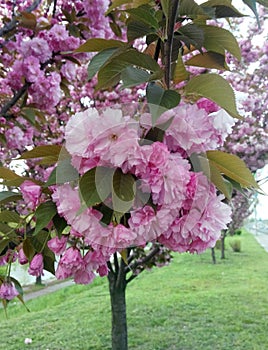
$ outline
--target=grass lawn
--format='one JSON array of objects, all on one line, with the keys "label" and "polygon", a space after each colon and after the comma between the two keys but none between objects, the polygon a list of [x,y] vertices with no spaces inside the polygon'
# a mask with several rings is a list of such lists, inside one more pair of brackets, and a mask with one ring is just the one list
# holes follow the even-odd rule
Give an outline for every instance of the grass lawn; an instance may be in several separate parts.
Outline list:
[{"label": "grass lawn", "polygon": [[[264,251],[250,234],[243,232],[241,237],[242,245],[242,253],[234,253],[226,242],[226,259],[221,261],[218,257],[216,266],[211,263],[210,250],[203,255],[174,254],[174,260],[171,266],[144,272],[128,286],[127,297],[129,337],[129,350],[268,350],[268,253]],[[26,304],[32,312],[27,313],[22,305],[12,303],[8,309],[9,320],[5,318],[4,310],[0,310],[0,350],[22,350],[26,349],[43,350],[110,350],[110,306],[106,279],[97,279],[91,286],[72,286],[49,295],[32,300]],[[24,338],[32,338],[32,344],[24,345]]]}]

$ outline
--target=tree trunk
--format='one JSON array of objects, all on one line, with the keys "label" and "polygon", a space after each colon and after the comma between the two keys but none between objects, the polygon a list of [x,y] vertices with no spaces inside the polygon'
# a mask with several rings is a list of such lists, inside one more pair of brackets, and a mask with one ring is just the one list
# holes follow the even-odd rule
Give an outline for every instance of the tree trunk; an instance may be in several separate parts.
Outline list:
[{"label": "tree trunk", "polygon": [[217,264],[216,263],[215,248],[211,248],[211,252],[212,260],[213,264]]},{"label": "tree trunk", "polygon": [[225,259],[225,243],[226,231],[224,231],[226,230],[222,231],[221,240],[221,259]]},{"label": "tree trunk", "polygon": [[125,296],[126,288],[126,280],[125,265],[122,259],[120,267],[117,271],[110,271],[108,275],[111,307],[112,319],[112,329],[111,333],[112,341],[112,350],[128,350],[127,322],[126,311],[126,300]]}]

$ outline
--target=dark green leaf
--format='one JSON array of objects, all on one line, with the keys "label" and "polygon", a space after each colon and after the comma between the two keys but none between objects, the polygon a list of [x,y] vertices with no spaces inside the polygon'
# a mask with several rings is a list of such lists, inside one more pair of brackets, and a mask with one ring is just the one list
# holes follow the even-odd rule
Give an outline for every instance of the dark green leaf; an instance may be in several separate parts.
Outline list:
[{"label": "dark green leaf", "polygon": [[207,51],[209,52],[205,52],[202,54],[198,54],[194,56],[185,62],[185,65],[202,67],[212,69],[224,70],[228,70],[228,66],[226,64],[225,60],[225,56],[217,53],[215,52],[211,52]]},{"label": "dark green leaf", "polygon": [[167,110],[171,109],[175,107],[179,104],[180,100],[180,96],[176,91],[172,90],[164,90],[162,87],[155,83],[149,83],[147,87],[146,92],[147,101],[149,105],[150,112],[152,116],[152,125],[154,126],[159,116]]},{"label": "dark green leaf", "polygon": [[55,228],[57,232],[58,237],[61,237],[61,235],[63,231],[67,226],[67,224],[66,220],[62,217],[60,217],[57,213],[53,218],[52,220]]},{"label": "dark green leaf", "polygon": [[46,201],[48,202],[41,203],[36,210],[35,215],[36,220],[36,224],[35,229],[33,234],[35,235],[48,225],[57,212],[57,211],[55,203],[51,201]]},{"label": "dark green leaf", "polygon": [[23,251],[28,260],[31,261],[36,253],[36,251],[34,247],[31,242],[31,239],[30,238],[26,238],[23,242]]},{"label": "dark green leaf", "polygon": [[185,15],[190,17],[195,16],[193,17],[200,16],[204,16],[206,19],[207,15],[206,14],[200,5],[199,5],[193,0],[180,0],[179,10],[179,14],[180,16],[184,16]]},{"label": "dark green leaf", "polygon": [[0,221],[3,222],[9,223],[10,222],[15,223],[19,223],[21,222],[21,218],[19,214],[14,211],[6,210],[0,212]]},{"label": "dark green leaf", "polygon": [[145,24],[145,23],[132,20],[129,20],[127,24],[127,37],[129,42],[130,42],[138,38],[140,38],[156,32],[157,31],[153,28]]},{"label": "dark green leaf", "polygon": [[200,5],[204,10],[205,11],[210,8],[214,8],[215,10],[215,18],[219,18],[238,17],[243,17],[243,14],[238,11],[231,3],[229,0],[211,0],[201,4]]},{"label": "dark green leaf", "polygon": [[197,49],[201,51],[202,48],[204,44],[204,31],[198,26],[194,24],[187,24],[183,26],[182,26],[175,34],[174,38],[181,41],[185,43],[189,50],[191,45],[195,47]]},{"label": "dark green leaf", "polygon": [[22,196],[19,194],[15,192],[9,191],[3,191],[1,192],[0,193],[0,203],[3,204],[10,202],[16,201],[22,199]]},{"label": "dark green leaf", "polygon": [[153,7],[146,5],[144,5],[137,8],[130,9],[126,10],[130,15],[131,19],[132,19],[135,21],[142,22],[156,29],[160,28],[157,20],[155,16],[155,11],[151,8]]},{"label": "dark green leaf", "polygon": [[89,80],[93,78],[94,76],[99,70],[109,59],[118,49],[116,48],[109,48],[111,49],[106,49],[101,51],[92,58],[88,66],[88,78]]},{"label": "dark green leaf", "polygon": [[121,78],[123,82],[122,88],[127,88],[142,84],[143,83],[148,82],[150,79],[150,74],[144,70],[139,69],[131,66],[129,66],[123,70],[121,74]]}]

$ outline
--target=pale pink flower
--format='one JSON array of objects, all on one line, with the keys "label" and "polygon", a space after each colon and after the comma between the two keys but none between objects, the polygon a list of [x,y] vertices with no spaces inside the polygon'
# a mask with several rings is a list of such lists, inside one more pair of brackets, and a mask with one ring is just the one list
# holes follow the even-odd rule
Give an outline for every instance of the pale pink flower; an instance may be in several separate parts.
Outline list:
[{"label": "pale pink flower", "polygon": [[43,275],[43,270],[44,266],[43,257],[41,253],[39,253],[35,255],[30,263],[29,270],[28,268],[28,273],[33,276],[37,276],[36,277]]},{"label": "pale pink flower", "polygon": [[33,181],[25,180],[20,186],[20,190],[21,188],[22,195],[28,209],[35,210],[39,202],[41,194],[41,190],[42,190],[40,186],[32,182]]},{"label": "pale pink flower", "polygon": [[73,273],[77,270],[84,267],[84,265],[83,260],[81,255],[80,250],[74,247],[70,247],[65,251],[60,260],[60,265]]},{"label": "pale pink flower", "polygon": [[15,298],[15,297],[19,295],[19,293],[15,287],[15,286],[13,282],[2,282],[1,286],[0,287],[0,299],[11,300]]}]

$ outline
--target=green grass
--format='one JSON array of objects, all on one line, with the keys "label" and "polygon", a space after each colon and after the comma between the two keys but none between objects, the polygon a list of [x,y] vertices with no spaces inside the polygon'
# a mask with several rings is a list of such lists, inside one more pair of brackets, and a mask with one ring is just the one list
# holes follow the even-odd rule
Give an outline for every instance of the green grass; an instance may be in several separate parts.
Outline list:
[{"label": "green grass", "polygon": [[[216,266],[211,263],[210,251],[200,255],[176,254],[171,266],[144,272],[128,286],[127,295],[129,342],[129,350],[268,350],[268,253],[264,251],[250,234],[244,232],[241,236],[242,249],[240,253],[233,252],[227,240],[226,248],[226,261],[218,258]],[[0,349],[7,350],[42,349],[57,350],[110,350],[110,307],[106,279],[99,279],[90,286],[73,286],[28,302],[27,306],[32,310],[29,314],[22,306],[11,304],[8,310],[9,320],[5,319],[4,311],[0,309]],[[32,338],[32,344],[24,345],[25,337]]]}]

